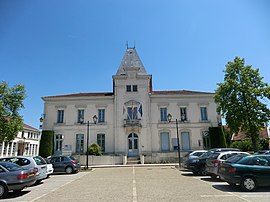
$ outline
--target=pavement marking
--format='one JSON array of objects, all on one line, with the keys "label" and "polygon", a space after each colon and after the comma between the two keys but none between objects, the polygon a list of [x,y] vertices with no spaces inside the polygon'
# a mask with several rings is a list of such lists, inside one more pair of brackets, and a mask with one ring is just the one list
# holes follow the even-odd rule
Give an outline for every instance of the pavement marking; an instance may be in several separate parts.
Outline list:
[{"label": "pavement marking", "polygon": [[[235,194],[231,192],[226,192],[226,193],[241,199],[247,202],[253,202],[247,199],[242,196]],[[213,185],[213,183],[212,182],[208,182],[200,179],[202,178],[200,177],[192,177],[195,179],[200,180],[200,181],[205,183],[209,185]],[[206,195],[201,195],[204,196],[208,196]],[[215,184],[220,184],[218,183],[217,183]],[[216,196],[214,195],[213,195],[211,196]]]},{"label": "pavement marking", "polygon": [[[78,179],[79,179],[86,175],[87,174],[83,175],[78,178],[73,179],[70,181],[60,186],[55,188],[55,189],[50,190],[50,191],[35,198],[28,202],[32,202],[36,201],[41,198],[59,189],[65,186],[66,185],[67,185]],[[87,173],[88,174],[91,172]]]},{"label": "pavement marking", "polygon": [[135,172],[135,168],[133,165],[133,202],[137,202],[137,196],[136,185]]},{"label": "pavement marking", "polygon": [[208,198],[221,197],[232,197],[234,196],[230,194],[228,195],[202,195],[200,196],[204,198]]},{"label": "pavement marking", "polygon": [[257,194],[255,195],[241,195],[241,197],[250,198],[269,198],[270,197],[269,194],[259,194],[261,195]]}]

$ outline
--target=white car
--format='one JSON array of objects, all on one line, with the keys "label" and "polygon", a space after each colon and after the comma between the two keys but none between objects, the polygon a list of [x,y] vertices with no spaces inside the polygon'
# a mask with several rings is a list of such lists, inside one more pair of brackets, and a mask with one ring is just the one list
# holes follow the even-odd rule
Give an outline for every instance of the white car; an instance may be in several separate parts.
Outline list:
[{"label": "white car", "polygon": [[237,155],[250,155],[250,154],[246,152],[236,151],[227,151],[225,152],[215,152],[210,156],[209,157],[206,161],[206,163],[205,167],[206,171],[212,178],[216,178],[218,175],[218,166],[226,160],[231,157]]},{"label": "white car", "polygon": [[54,171],[53,166],[48,159],[45,159],[45,160],[47,163],[46,167],[47,179]]}]

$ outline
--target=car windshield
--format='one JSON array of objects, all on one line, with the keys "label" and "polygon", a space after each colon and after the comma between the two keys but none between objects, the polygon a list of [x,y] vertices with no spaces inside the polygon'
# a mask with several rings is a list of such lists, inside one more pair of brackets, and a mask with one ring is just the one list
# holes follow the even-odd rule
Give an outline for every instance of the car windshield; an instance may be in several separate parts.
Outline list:
[{"label": "car windshield", "polygon": [[68,157],[72,160],[76,160],[73,156],[70,156]]},{"label": "car windshield", "polygon": [[269,166],[270,164],[270,163],[269,159],[265,156],[250,156],[243,158],[237,162],[238,164],[249,165],[254,165],[265,166]]},{"label": "car windshield", "polygon": [[209,159],[217,159],[220,154],[221,153],[214,153],[211,155],[209,155]]},{"label": "car windshield", "polygon": [[210,156],[211,154],[212,156],[213,151],[209,151],[205,153],[200,156],[200,158],[206,158]]},{"label": "car windshield", "polygon": [[22,167],[19,166],[19,165],[12,163],[4,162],[0,164],[7,169],[7,170],[11,172],[14,171],[23,170]]},{"label": "car windshield", "polygon": [[242,154],[234,156],[233,156],[227,159],[226,162],[229,163],[235,163],[239,161],[246,156],[248,156],[248,154]]},{"label": "car windshield", "polygon": [[36,156],[32,158],[35,160],[35,161],[37,165],[42,165],[46,164],[46,162],[42,157]]}]

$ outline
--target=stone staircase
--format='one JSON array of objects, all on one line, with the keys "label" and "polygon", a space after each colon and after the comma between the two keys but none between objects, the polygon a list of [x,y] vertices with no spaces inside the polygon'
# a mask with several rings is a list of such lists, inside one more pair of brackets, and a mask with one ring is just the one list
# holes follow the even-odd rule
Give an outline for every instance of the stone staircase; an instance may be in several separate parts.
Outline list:
[{"label": "stone staircase", "polygon": [[140,157],[139,156],[137,157],[127,157],[127,165],[140,164],[141,162],[140,161]]}]

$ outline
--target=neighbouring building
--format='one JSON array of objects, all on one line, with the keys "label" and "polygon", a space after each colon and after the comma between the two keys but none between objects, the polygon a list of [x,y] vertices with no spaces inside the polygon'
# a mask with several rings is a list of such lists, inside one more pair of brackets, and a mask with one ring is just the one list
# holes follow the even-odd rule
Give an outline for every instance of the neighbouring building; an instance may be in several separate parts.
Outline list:
[{"label": "neighbouring building", "polygon": [[[177,154],[177,139],[176,120],[177,118],[181,152],[208,147],[208,131],[209,127],[217,126],[220,120],[216,112],[216,105],[213,98],[214,93],[185,90],[156,90],[152,89],[152,75],[148,74],[137,53],[135,48],[127,48],[121,63],[115,75],[112,76],[113,86],[112,92],[84,93],[79,93],[62,95],[48,96],[42,98],[44,102],[44,119],[42,129],[54,131],[54,149],[55,153],[62,153],[69,152],[75,154],[85,153],[87,146],[87,127],[86,122],[90,122],[89,144],[96,143],[102,147],[103,154],[123,154],[129,156],[137,156],[141,154],[153,156],[158,155]],[[92,118],[95,114],[98,121],[94,124]],[[168,114],[172,114],[172,121],[168,122]]]},{"label": "neighbouring building", "polygon": [[39,151],[40,134],[39,130],[30,126],[26,124],[23,124],[23,130],[18,133],[14,140],[13,140],[9,142],[3,142],[0,146],[0,157],[15,156],[20,155],[29,156],[33,156],[38,155]]}]

